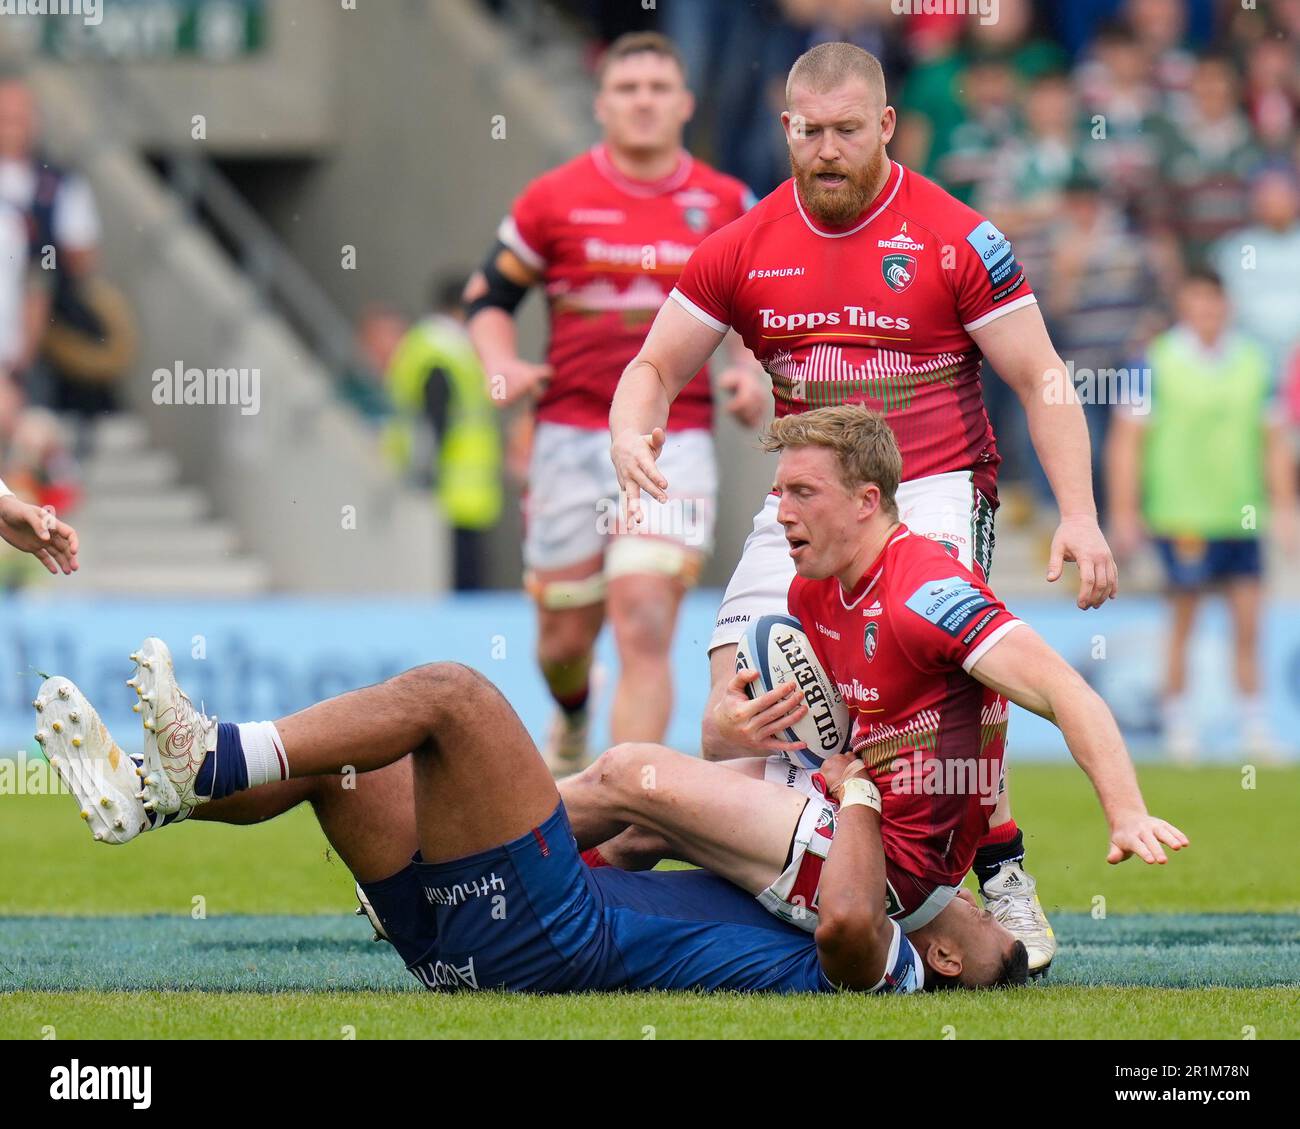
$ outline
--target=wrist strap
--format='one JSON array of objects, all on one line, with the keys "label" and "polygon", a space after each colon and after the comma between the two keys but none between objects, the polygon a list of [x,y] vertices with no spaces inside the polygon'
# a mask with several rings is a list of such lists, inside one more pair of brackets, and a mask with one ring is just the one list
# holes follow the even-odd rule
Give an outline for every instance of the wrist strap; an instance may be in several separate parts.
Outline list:
[{"label": "wrist strap", "polygon": [[859,805],[870,807],[880,815],[882,808],[879,790],[871,780],[863,777],[854,777],[841,784],[841,797],[838,808],[842,811],[851,806]]}]

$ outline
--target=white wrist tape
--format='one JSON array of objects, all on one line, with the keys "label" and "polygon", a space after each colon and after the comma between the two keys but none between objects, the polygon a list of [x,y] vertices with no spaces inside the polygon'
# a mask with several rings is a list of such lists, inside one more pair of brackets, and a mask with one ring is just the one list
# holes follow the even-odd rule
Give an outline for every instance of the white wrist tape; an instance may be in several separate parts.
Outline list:
[{"label": "white wrist tape", "polygon": [[882,809],[880,793],[873,781],[859,776],[848,780],[841,785],[839,806],[841,811],[851,806],[860,805],[870,807],[880,815]]}]

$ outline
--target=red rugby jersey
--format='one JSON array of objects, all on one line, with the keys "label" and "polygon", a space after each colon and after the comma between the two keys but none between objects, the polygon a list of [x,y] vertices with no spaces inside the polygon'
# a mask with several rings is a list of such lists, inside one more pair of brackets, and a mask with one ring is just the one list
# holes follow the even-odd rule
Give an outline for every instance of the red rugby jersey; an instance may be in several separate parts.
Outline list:
[{"label": "red rugby jersey", "polygon": [[[499,232],[500,240],[542,277],[550,310],[550,336],[547,359],[556,372],[538,405],[538,419],[604,431],[616,386],[625,367],[639,351],[654,318],[692,254],[706,236],[743,215],[753,201],[749,190],[741,183],[684,154],[676,170],[660,182],[639,182],[623,176],[614,166],[604,147],[599,146],[533,181],[518,198]],[[705,369],[683,390],[670,412],[669,429],[709,428],[712,424],[712,402],[708,374]]]},{"label": "red rugby jersey", "polygon": [[675,301],[713,329],[735,328],[772,377],[778,415],[847,402],[864,402],[886,414],[902,450],[904,480],[971,469],[981,490],[994,497],[998,453],[982,400],[979,351],[969,332],[1036,300],[1009,241],[991,223],[933,183],[894,161],[885,188],[861,219],[843,230],[824,229],[806,212],[793,180],[786,182],[743,217],[703,242],[671,294]]},{"label": "red rugby jersey", "polygon": [[882,796],[882,835],[886,854],[907,872],[935,883],[958,885],[970,868],[996,802],[1007,724],[1007,704],[968,672],[989,648],[1021,623],[978,578],[935,542],[912,534],[902,525],[851,593],[845,594],[836,578],[814,581],[796,577],[787,596],[790,613],[800,620],[817,656],[853,712],[852,751],[863,759]]}]

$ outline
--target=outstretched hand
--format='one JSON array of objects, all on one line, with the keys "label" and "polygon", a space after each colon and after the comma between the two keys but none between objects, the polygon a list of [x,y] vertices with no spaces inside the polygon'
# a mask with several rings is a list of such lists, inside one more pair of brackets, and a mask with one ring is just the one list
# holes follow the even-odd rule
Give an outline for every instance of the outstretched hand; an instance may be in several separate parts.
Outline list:
[{"label": "outstretched hand", "polygon": [[1076,605],[1082,610],[1100,607],[1108,599],[1114,598],[1118,593],[1118,570],[1114,557],[1095,517],[1063,518],[1052,539],[1047,580],[1053,583],[1063,575],[1064,562],[1073,561],[1079,566],[1080,584]]},{"label": "outstretched hand", "polygon": [[12,546],[36,557],[51,574],[57,575],[61,571],[68,575],[77,570],[78,537],[73,527],[57,518],[52,507],[43,507],[23,502],[13,494],[0,498],[0,538]]},{"label": "outstretched hand", "polygon": [[1163,820],[1146,814],[1136,814],[1120,820],[1112,829],[1110,848],[1106,861],[1114,866],[1135,854],[1148,864],[1164,864],[1168,861],[1162,843],[1176,851],[1189,845],[1189,838],[1177,828]]},{"label": "outstretched hand", "polygon": [[666,434],[663,428],[657,427],[648,435],[629,430],[614,437],[610,453],[624,501],[625,510],[623,517],[629,530],[642,522],[643,514],[640,495],[643,490],[662,503],[667,501],[667,481],[656,464],[666,442]]}]

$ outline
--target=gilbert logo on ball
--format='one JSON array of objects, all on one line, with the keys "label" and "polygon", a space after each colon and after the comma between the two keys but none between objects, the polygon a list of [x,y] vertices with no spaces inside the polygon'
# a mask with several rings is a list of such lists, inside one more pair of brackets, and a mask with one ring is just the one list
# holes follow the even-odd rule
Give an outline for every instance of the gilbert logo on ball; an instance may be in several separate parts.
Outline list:
[{"label": "gilbert logo on ball", "polygon": [[838,689],[818,660],[807,635],[796,618],[785,615],[766,615],[753,620],[739,643],[736,658],[736,671],[753,669],[759,671],[760,678],[748,687],[750,697],[756,697],[791,681],[799,685],[809,712],[802,720],[785,730],[780,739],[791,742],[803,742],[806,748],[789,753],[792,760],[812,768],[819,767],[825,757],[844,751],[848,746],[851,734],[851,715]]}]

